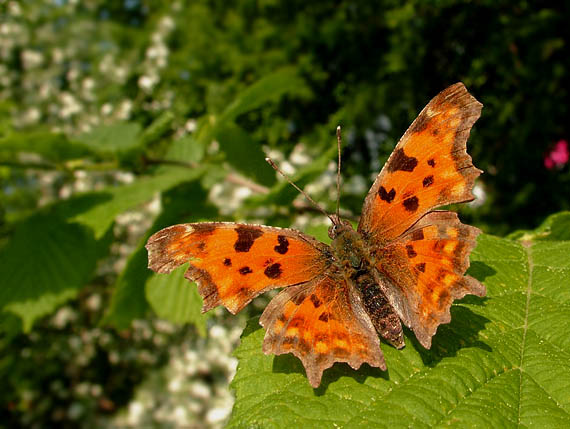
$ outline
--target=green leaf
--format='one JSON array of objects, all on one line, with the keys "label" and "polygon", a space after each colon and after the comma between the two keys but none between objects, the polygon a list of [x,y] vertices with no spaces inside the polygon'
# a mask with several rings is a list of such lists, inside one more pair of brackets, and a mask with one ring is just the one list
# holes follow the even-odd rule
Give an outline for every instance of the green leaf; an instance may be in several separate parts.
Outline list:
[{"label": "green leaf", "polygon": [[172,130],[172,124],[174,121],[174,114],[168,111],[163,113],[156,119],[145,129],[141,135],[141,141],[142,145],[148,146],[158,140],[162,137],[167,133]]},{"label": "green leaf", "polygon": [[[301,362],[291,355],[265,356],[262,351],[263,331],[255,319],[249,322],[236,353],[240,363],[232,385],[236,393],[236,401],[229,427],[407,427],[422,428],[446,426],[462,427],[570,427],[570,291],[570,242],[566,241],[567,229],[551,228],[549,241],[529,240],[519,242],[487,235],[480,236],[476,250],[472,252],[470,274],[484,282],[488,291],[485,299],[469,296],[452,306],[452,322],[437,329],[431,350],[423,349],[408,330],[406,335],[407,345],[402,351],[383,343],[382,347],[388,368],[386,372],[365,365],[357,371],[338,363],[324,373],[321,386],[314,390],[309,386]],[[559,225],[563,218],[567,220],[567,214],[552,219],[552,225]]]},{"label": "green leaf", "polygon": [[298,90],[304,86],[304,82],[298,75],[296,68],[288,67],[277,71],[260,79],[238,95],[234,101],[230,104],[219,118],[218,122],[224,125],[228,122],[233,121],[240,115],[247,112],[258,108],[269,101],[273,101],[278,99],[285,94],[294,90]]},{"label": "green leaf", "polygon": [[266,155],[261,149],[260,145],[255,142],[248,133],[238,126],[230,122],[225,125],[217,128],[216,137],[220,145],[221,151],[225,153],[227,162],[244,175],[250,177],[259,183],[270,187],[276,181],[275,172],[265,160]]},{"label": "green leaf", "polygon": [[79,135],[76,139],[90,148],[94,151],[101,154],[125,152],[137,147],[143,141],[139,138],[141,134],[141,127],[138,123],[130,122],[123,122],[107,125],[101,125],[86,133]]},{"label": "green leaf", "polygon": [[190,169],[177,167],[169,167],[167,172],[151,177],[138,178],[135,182],[129,185],[111,187],[101,192],[95,193],[92,197],[101,199],[100,203],[93,205],[70,219],[89,227],[94,231],[96,238],[100,238],[111,225],[117,215],[137,205],[147,201],[152,198],[155,193],[166,190],[186,181],[193,181],[205,172],[203,167],[198,167],[194,169]]},{"label": "green leaf", "polygon": [[184,274],[189,265],[185,264],[167,275],[161,274],[153,274],[146,283],[146,298],[155,312],[159,317],[170,321],[177,324],[192,323],[197,327],[199,333],[204,337],[206,330],[206,316],[201,313],[202,301],[195,284],[190,284],[184,276]]},{"label": "green leaf", "polygon": [[94,270],[98,252],[97,242],[87,228],[76,224],[70,224],[57,216],[42,213],[30,217],[16,228],[10,241],[0,252],[0,276],[2,283],[0,290],[0,308],[5,312],[14,314],[22,319],[24,331],[29,331],[36,318],[49,314],[60,304],[76,296],[78,289],[84,285]]},{"label": "green leaf", "polygon": [[59,163],[65,161],[82,157],[93,153],[87,146],[70,141],[65,135],[48,132],[36,131],[32,132],[11,133],[7,136],[0,139],[0,161],[14,161],[15,154],[22,153],[34,153],[40,155],[44,160]]},{"label": "green leaf", "polygon": [[[188,163],[198,163],[203,159],[205,152],[205,146],[200,142],[196,140],[190,134],[172,142],[165,157],[166,160]],[[161,167],[165,169],[169,167]]]},{"label": "green leaf", "polygon": [[507,238],[525,240],[544,240],[549,241],[554,240],[558,241],[563,240],[570,240],[570,212],[562,212],[550,216],[534,231],[517,231],[509,235]]}]

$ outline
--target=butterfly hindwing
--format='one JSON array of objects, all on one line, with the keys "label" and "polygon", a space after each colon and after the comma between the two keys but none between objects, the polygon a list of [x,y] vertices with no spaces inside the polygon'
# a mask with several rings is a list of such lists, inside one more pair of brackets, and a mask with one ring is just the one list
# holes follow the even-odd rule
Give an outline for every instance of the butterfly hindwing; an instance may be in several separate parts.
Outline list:
[{"label": "butterfly hindwing", "polygon": [[466,151],[466,142],[473,124],[479,118],[482,106],[476,99],[469,94],[462,83],[457,83],[444,90],[429,102],[409,128],[399,142],[378,176],[365,200],[358,230],[375,243],[386,243],[398,237],[431,209],[447,204],[468,201],[474,198],[471,192],[474,181],[481,171],[472,165],[471,158]]},{"label": "butterfly hindwing", "polygon": [[278,287],[304,284],[320,276],[327,268],[330,263],[327,246],[312,238],[294,230],[255,225],[215,222],[213,223],[194,223],[176,225],[159,231],[150,238],[146,246],[149,253],[149,268],[160,273],[167,273],[186,262],[190,264],[185,276],[198,284],[198,289],[204,301],[203,312],[222,304],[234,315],[260,293]]},{"label": "butterfly hindwing", "polygon": [[431,339],[440,324],[450,322],[450,307],[454,299],[460,298],[467,294],[485,296],[485,287],[475,279],[464,274],[469,266],[469,254],[476,243],[476,237],[481,231],[477,228],[462,224],[455,213],[446,211],[435,211],[427,214],[399,239],[377,251],[377,268],[385,280],[383,284],[389,298],[405,325],[413,330],[419,342],[426,348],[431,347]]},{"label": "butterfly hindwing", "polygon": [[364,361],[372,366],[386,369],[377,334],[371,322],[353,288],[349,287],[344,278],[340,276],[325,275],[306,285],[289,287],[283,290],[269,303],[260,320],[261,325],[267,330],[262,348],[266,354],[272,353],[277,355],[285,353],[292,353],[300,359],[305,367],[310,384],[315,388],[319,386],[323,371],[337,362],[346,362],[356,370]]}]

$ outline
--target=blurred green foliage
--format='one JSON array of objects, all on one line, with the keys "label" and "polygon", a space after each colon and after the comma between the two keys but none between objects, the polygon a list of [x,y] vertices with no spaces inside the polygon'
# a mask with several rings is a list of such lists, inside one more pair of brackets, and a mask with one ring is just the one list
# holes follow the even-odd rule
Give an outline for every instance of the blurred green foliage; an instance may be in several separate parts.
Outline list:
[{"label": "blurred green foliage", "polygon": [[[570,170],[567,165],[547,170],[543,158],[557,140],[568,139],[568,48],[565,25],[569,16],[566,6],[520,2],[438,0],[434,2],[381,0],[377,2],[248,0],[242,1],[30,0],[0,2],[0,265],[3,286],[0,291],[0,347],[8,353],[17,350],[21,341],[29,341],[25,332],[52,330],[49,316],[65,302],[83,303],[86,287],[102,295],[107,311],[83,323],[124,329],[153,311],[177,324],[192,320],[203,334],[206,321],[198,316],[195,297],[185,296],[192,310],[184,314],[173,299],[155,292],[160,281],[146,269],[145,239],[159,228],[178,222],[208,220],[253,220],[289,227],[307,208],[293,203],[297,193],[277,179],[263,159],[266,153],[281,154],[281,160],[295,167],[294,179],[302,186],[312,185],[313,196],[330,210],[335,207],[329,163],[335,159],[334,130],[341,123],[344,132],[343,179],[349,185],[341,200],[346,212],[358,217],[365,192],[403,132],[427,102],[447,86],[461,80],[485,106],[467,145],[476,165],[487,172],[479,180],[479,203],[461,209],[463,219],[499,236],[521,228],[531,229],[550,213],[570,208]],[[1,398],[14,425],[34,402],[21,393]],[[124,219],[135,209],[144,211],[138,229]],[[245,186],[253,195],[249,199],[231,198],[236,186]],[[47,410],[38,421],[73,419]],[[161,210],[141,206],[159,195]],[[13,370],[13,362],[0,365],[0,377]],[[167,286],[172,293],[180,290],[175,277]],[[37,341],[32,349],[41,352],[46,346]],[[78,381],[61,374],[66,384]],[[126,245],[129,250],[121,254],[117,249]],[[86,407],[96,413],[96,404]]]}]

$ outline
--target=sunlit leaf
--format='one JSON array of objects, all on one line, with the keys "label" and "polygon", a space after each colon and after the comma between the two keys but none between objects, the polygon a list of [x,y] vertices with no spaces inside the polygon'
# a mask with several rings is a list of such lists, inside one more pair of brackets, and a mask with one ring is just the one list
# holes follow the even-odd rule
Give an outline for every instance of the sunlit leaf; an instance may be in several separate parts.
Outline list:
[{"label": "sunlit leaf", "polygon": [[101,125],[86,133],[77,136],[77,140],[90,148],[97,153],[112,153],[123,152],[135,148],[142,142],[140,138],[141,132],[141,127],[138,123],[128,122],[122,122],[109,125]]}]

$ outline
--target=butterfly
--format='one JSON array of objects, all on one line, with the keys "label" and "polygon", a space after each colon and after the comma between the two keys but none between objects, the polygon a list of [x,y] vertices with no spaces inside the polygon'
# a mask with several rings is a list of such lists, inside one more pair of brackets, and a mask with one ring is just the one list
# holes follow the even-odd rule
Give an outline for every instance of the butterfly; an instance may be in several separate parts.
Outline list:
[{"label": "butterfly", "polygon": [[483,107],[466,89],[462,83],[456,83],[435,96],[420,113],[400,140],[367,194],[357,229],[337,214],[329,216],[332,224],[328,232],[332,242],[327,245],[297,230],[250,224],[215,222],[179,224],[163,229],[150,237],[146,246],[149,256],[149,268],[159,273],[168,273],[180,265],[190,262],[185,278],[196,283],[203,300],[203,312],[221,305],[235,315],[255,297],[271,289],[283,288],[270,302],[259,320],[266,331],[263,346],[264,354],[292,353],[302,361],[310,384],[315,388],[320,385],[323,371],[337,362],[346,362],[355,370],[364,363],[386,370],[379,337],[398,348],[404,347],[403,325],[411,329],[422,346],[429,349],[439,324],[451,322],[450,307],[453,301],[469,294],[482,297],[487,293],[484,284],[464,274],[469,266],[469,255],[481,230],[461,223],[455,212],[432,210],[440,206],[474,200],[472,190],[475,179],[483,172],[474,166],[465,146],[471,129]]}]

